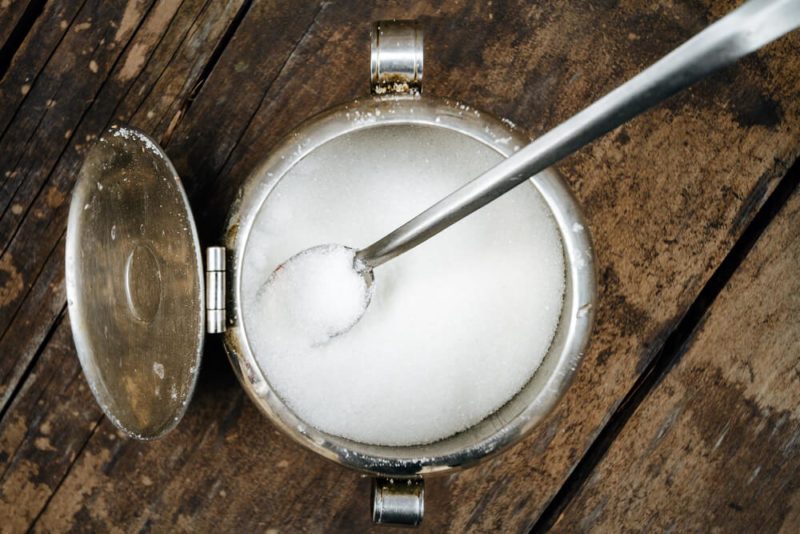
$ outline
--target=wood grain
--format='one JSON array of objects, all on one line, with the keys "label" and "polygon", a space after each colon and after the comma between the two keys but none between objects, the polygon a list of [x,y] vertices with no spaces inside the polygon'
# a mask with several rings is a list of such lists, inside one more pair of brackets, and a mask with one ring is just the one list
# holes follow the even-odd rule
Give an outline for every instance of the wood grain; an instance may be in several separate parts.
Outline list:
[{"label": "wood grain", "polygon": [[[59,410],[59,384],[28,387],[30,379],[47,374],[47,350],[65,335],[63,280],[58,264],[68,196],[84,148],[111,120],[127,119],[164,142],[187,186],[204,242],[213,245],[238,186],[274,143],[311,114],[367,93],[368,22],[384,17],[420,18],[426,30],[426,92],[458,99],[508,117],[537,135],[626,79],[731,7],[729,2],[666,4],[575,2],[460,4],[453,2],[329,3],[257,2],[248,8],[232,39],[212,66],[218,43],[235,15],[233,3],[112,4],[102,20],[136,20],[119,49],[96,64],[102,80],[59,84],[83,49],[97,47],[105,32],[63,39],[24,99],[14,101],[6,136],[0,138],[0,170],[13,164],[14,182],[0,191],[0,201],[9,206],[0,219],[0,299],[0,348],[27,347],[0,362],[4,398],[13,399],[0,423],[0,443],[9,443],[0,493],[20,520],[15,525],[43,530],[256,530],[347,530],[368,528],[368,481],[305,452],[277,433],[245,398],[229,372],[217,340],[209,342],[199,389],[185,420],[163,441],[142,443],[125,440],[105,421],[89,427],[94,403],[85,393],[74,393],[83,410]],[[526,530],[541,512],[789,165],[800,152],[800,41],[794,35],[615,132],[560,165],[587,212],[596,245],[602,285],[597,328],[589,354],[564,402],[531,437],[505,454],[465,473],[428,481],[426,530]],[[82,447],[35,453],[38,423],[51,412]],[[82,23],[102,6],[87,3],[75,20]],[[43,114],[50,98],[65,108]],[[29,38],[19,53],[37,47]],[[15,61],[8,75],[24,68]]]},{"label": "wood grain", "polygon": [[766,231],[698,326],[679,363],[640,406],[580,492],[561,517],[554,530],[564,532],[587,531],[610,532],[628,531],[733,532],[748,524],[763,532],[798,532],[800,528],[800,376],[800,276],[796,275],[800,252],[800,190],[793,197]]},{"label": "wood grain", "polygon": [[0,49],[5,48],[10,35],[13,33],[15,28],[22,18],[30,2],[25,0],[15,1],[7,0],[4,2],[0,3]]},{"label": "wood grain", "polygon": [[2,482],[0,497],[0,516],[6,519],[0,528],[4,532],[18,532],[27,530],[45,506],[73,462],[100,421],[102,414],[82,376],[80,366],[75,356],[67,318],[62,314],[46,348],[38,359],[41,364],[28,376],[24,387],[15,398],[12,411],[4,420],[0,437],[0,459]]}]

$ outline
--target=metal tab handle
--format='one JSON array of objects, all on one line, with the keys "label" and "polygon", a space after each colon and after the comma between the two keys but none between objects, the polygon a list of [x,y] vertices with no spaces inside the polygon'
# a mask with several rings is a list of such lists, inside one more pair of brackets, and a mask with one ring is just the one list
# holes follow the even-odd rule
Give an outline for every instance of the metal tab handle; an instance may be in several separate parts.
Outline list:
[{"label": "metal tab handle", "polygon": [[206,329],[209,334],[225,332],[226,318],[225,302],[226,296],[225,247],[207,247],[206,254]]},{"label": "metal tab handle", "polygon": [[422,478],[373,478],[372,518],[374,523],[407,526],[417,526],[421,523],[424,513],[424,482]]},{"label": "metal tab handle", "polygon": [[371,93],[376,94],[418,94],[422,92],[423,65],[423,33],[415,21],[379,21],[374,24],[371,34]]}]

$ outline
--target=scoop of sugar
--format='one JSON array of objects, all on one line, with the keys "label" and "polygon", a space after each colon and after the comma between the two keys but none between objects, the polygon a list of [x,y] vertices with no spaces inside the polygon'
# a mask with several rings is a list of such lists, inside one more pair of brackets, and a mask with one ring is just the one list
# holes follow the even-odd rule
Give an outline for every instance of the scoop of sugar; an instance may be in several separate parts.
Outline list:
[{"label": "scoop of sugar", "polygon": [[301,288],[304,298],[287,292],[267,306],[259,290],[276,267],[298,251],[323,243],[370,244],[503,159],[496,150],[464,134],[433,126],[392,125],[366,128],[327,142],[296,163],[271,191],[254,221],[242,265],[242,317],[255,358],[271,389],[304,424],[357,442],[393,446],[417,445],[438,441],[477,424],[502,408],[530,381],[548,352],[562,311],[565,282],[564,256],[558,227],[547,204],[532,183],[524,184],[410,251],[376,268],[369,306],[355,327],[323,344],[313,345],[330,332],[317,327],[314,335],[298,326],[297,309],[303,322],[317,314],[324,319],[311,325],[333,323],[330,315],[302,312],[301,302],[307,297],[341,312],[340,325],[363,303],[354,301],[346,307],[347,280],[361,284],[352,278],[352,256],[341,253],[338,273],[332,259],[325,272],[298,276],[315,284]]},{"label": "scoop of sugar", "polygon": [[287,341],[297,348],[318,346],[326,343],[332,338],[346,331],[360,319],[369,303],[371,288],[360,273],[353,249],[340,245],[323,245],[308,249],[292,257],[276,269],[269,277],[263,289],[263,304],[265,308],[265,317],[279,327],[274,329],[282,333]]}]

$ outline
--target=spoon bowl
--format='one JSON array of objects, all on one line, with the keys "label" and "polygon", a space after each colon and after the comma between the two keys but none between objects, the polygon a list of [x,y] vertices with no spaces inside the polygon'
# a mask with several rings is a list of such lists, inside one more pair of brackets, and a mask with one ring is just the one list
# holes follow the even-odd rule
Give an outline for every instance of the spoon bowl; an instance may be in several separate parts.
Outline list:
[{"label": "spoon bowl", "polygon": [[303,250],[279,265],[270,275],[260,290],[262,301],[268,307],[269,315],[280,321],[303,342],[315,346],[324,345],[352,329],[361,319],[370,303],[373,293],[374,275],[371,269],[359,258],[356,249],[338,244],[325,244]]}]

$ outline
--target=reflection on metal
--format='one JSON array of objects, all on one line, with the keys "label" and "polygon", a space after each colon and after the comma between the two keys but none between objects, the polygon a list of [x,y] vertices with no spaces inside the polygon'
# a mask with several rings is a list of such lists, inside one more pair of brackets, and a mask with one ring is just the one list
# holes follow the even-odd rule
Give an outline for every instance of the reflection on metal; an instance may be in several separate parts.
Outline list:
[{"label": "reflection on metal", "polygon": [[372,492],[372,521],[377,524],[387,524],[407,526],[417,526],[421,523],[424,513],[424,481],[420,478],[396,478],[392,479],[379,477],[373,479]]},{"label": "reflection on metal", "polygon": [[[471,466],[506,449],[520,440],[547,415],[563,395],[584,353],[593,323],[596,295],[594,256],[586,222],[577,203],[560,175],[551,168],[530,178],[530,185],[540,193],[553,215],[562,239],[566,272],[566,287],[560,321],[550,348],[539,369],[519,393],[494,414],[463,432],[430,444],[400,447],[360,443],[320,431],[308,425],[293,412],[271,388],[267,377],[260,368],[254,346],[250,344],[245,320],[229,321],[224,339],[229,358],[242,385],[259,409],[280,429],[303,446],[339,464],[374,476],[405,481],[426,475],[450,472]],[[500,157],[508,158],[529,141],[513,125],[460,103],[420,95],[394,94],[358,100],[331,110],[306,123],[273,150],[264,162],[254,169],[241,192],[241,200],[233,205],[228,222],[225,245],[228,254],[229,297],[227,314],[240,318],[244,316],[242,292],[243,262],[251,247],[270,247],[273,243],[262,237],[256,244],[252,230],[267,198],[282,180],[293,180],[292,171],[302,158],[320,158],[318,150],[334,139],[347,138],[365,129],[395,128],[399,135],[411,126],[449,135],[463,135],[496,151]],[[386,501],[379,506],[381,523],[392,521]],[[373,33],[373,91],[377,72],[376,43],[377,34]],[[421,33],[415,33],[419,50],[421,54]],[[381,490],[377,495],[383,499],[390,494]],[[319,168],[325,168],[325,161],[318,160]],[[381,22],[384,38],[388,28]],[[353,144],[354,153],[363,152]]]},{"label": "reflection on metal", "polygon": [[206,251],[206,290],[207,294],[206,311],[206,324],[208,333],[221,333],[225,331],[225,294],[226,279],[225,268],[225,248],[216,246],[214,247],[208,247]]},{"label": "reflection on metal", "polygon": [[113,423],[134,437],[145,439],[160,436],[175,426],[185,412],[196,381],[205,329],[203,306],[204,296],[200,250],[194,224],[184,192],[173,167],[152,139],[132,128],[111,127],[90,150],[79,175],[71,203],[68,225],[66,253],[66,280],[71,327],[81,365],[97,401]]},{"label": "reflection on metal", "polygon": [[371,90],[373,94],[400,94],[409,93],[416,94],[422,92],[423,65],[423,33],[415,21],[381,21],[375,23],[371,35]]},{"label": "reflection on metal", "polygon": [[[288,435],[306,447],[342,465],[370,474],[387,477],[408,477],[449,472],[467,467],[498,453],[517,442],[544,418],[563,395],[583,355],[590,333],[596,307],[596,289],[594,259],[588,228],[578,205],[561,176],[551,168],[530,178],[530,185],[540,193],[552,213],[562,240],[566,273],[566,287],[560,321],[549,350],[537,372],[518,394],[493,415],[463,432],[430,444],[401,447],[374,445],[356,442],[317,430],[300,419],[271,388],[268,378],[260,368],[254,346],[249,342],[246,319],[228,323],[224,338],[230,360],[243,386],[260,410]],[[233,206],[229,220],[226,242],[229,284],[228,313],[241,318],[247,313],[242,293],[243,263],[250,249],[274,246],[268,238],[254,239],[253,226],[267,198],[283,180],[294,180],[293,170],[302,158],[315,159],[319,169],[326,166],[318,151],[335,139],[346,138],[355,154],[359,152],[353,133],[381,128],[395,128],[395,132],[409,132],[408,126],[429,128],[432,133],[441,132],[441,136],[463,135],[496,151],[500,157],[510,157],[527,139],[506,122],[460,103],[423,96],[402,96],[365,98],[331,110],[304,125],[274,149],[263,163],[255,169],[244,186],[240,201]]]}]

